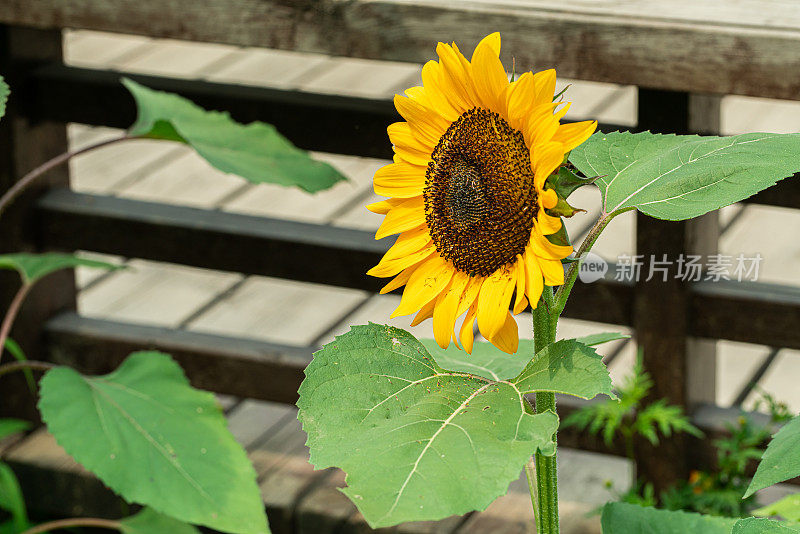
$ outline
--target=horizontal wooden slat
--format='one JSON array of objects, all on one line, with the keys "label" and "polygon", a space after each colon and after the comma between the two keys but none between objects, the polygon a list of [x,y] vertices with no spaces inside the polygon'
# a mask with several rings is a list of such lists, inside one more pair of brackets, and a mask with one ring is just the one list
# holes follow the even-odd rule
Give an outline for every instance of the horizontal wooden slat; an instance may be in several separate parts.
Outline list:
[{"label": "horizontal wooden slat", "polygon": [[[390,159],[393,153],[386,129],[389,124],[402,120],[391,99],[379,99],[252,86],[72,67],[58,64],[51,64],[31,71],[24,83],[25,114],[33,120],[47,120],[123,128],[129,127],[135,119],[136,111],[132,97],[120,83],[121,77],[128,77],[154,89],[178,93],[205,108],[228,111],[234,119],[244,123],[260,120],[271,124],[298,146],[307,150]],[[628,130],[624,125],[600,124],[601,131]]]},{"label": "horizontal wooden slat", "polygon": [[[32,71],[24,84],[24,113],[34,121],[72,122],[120,128],[126,128],[134,122],[136,113],[133,99],[120,83],[121,77],[127,76],[149,87],[183,95],[207,109],[226,110],[237,120],[244,123],[260,120],[271,124],[298,146],[308,150],[388,159],[393,156],[386,129],[388,125],[401,119],[390,99],[376,99],[249,86],[70,67],[62,65],[48,65]],[[752,197],[748,202],[800,209],[800,175],[796,175]],[[600,123],[599,130],[606,132],[631,129],[623,125]]]},{"label": "horizontal wooden slat", "polygon": [[391,159],[392,152],[386,129],[388,125],[401,119],[391,100],[325,94],[155,76],[79,68],[54,64],[37,69],[30,73],[25,83],[25,112],[32,120],[48,120],[123,128],[129,127],[135,119],[136,111],[132,96],[120,83],[121,77],[129,77],[151,88],[177,93],[190,99],[204,108],[228,111],[236,120],[245,123],[260,120],[274,125],[284,135],[301,148],[325,152]]},{"label": "horizontal wooden slat", "polygon": [[663,89],[797,99],[800,94],[800,77],[790,74],[800,71],[800,8],[787,2],[740,1],[733,9],[726,0],[710,0],[698,4],[693,0],[648,0],[640,2],[586,2],[582,0],[481,1],[401,0],[306,1],[260,0],[50,0],[5,0],[0,16],[0,23],[47,28],[71,27],[251,46],[259,46],[367,58],[421,62],[433,58],[435,42],[457,40],[469,55],[477,40],[493,30],[504,34],[503,60],[516,57],[518,69],[557,67],[561,75],[573,78],[628,84]]},{"label": "horizontal wooden slat", "polygon": [[85,250],[250,274],[256,274],[375,291],[385,283],[365,275],[366,270],[377,263],[389,245],[388,240],[376,241],[370,232],[336,227],[117,198],[75,193],[68,190],[53,190],[45,195],[38,204],[40,229],[44,246],[72,250]]},{"label": "horizontal wooden slat", "polygon": [[297,389],[303,377],[303,371],[310,361],[312,350],[299,347],[287,346],[247,339],[81,317],[73,312],[67,312],[47,321],[46,334],[50,359],[57,363],[70,366],[89,374],[104,374],[113,370],[132,352],[139,350],[158,350],[171,354],[183,368],[194,386],[219,393],[278,402],[293,403],[297,400]]},{"label": "horizontal wooden slat", "polygon": [[[42,244],[49,248],[90,251],[223,270],[375,291],[385,282],[365,275],[366,270],[377,263],[391,240],[375,241],[371,232],[131,200],[76,193],[66,190],[55,190],[46,194],[38,203]],[[800,349],[800,288],[754,283],[722,282],[697,284],[692,300],[691,335]],[[633,286],[607,279],[590,284],[577,283],[565,313],[566,317],[628,325],[632,324]],[[753,310],[753,313],[737,314],[740,310]]]},{"label": "horizontal wooden slat", "polygon": [[690,326],[693,334],[700,337],[724,339],[784,348],[800,349],[800,287],[754,282],[722,281],[716,283],[706,282],[696,284],[694,288],[694,297],[691,302]]}]

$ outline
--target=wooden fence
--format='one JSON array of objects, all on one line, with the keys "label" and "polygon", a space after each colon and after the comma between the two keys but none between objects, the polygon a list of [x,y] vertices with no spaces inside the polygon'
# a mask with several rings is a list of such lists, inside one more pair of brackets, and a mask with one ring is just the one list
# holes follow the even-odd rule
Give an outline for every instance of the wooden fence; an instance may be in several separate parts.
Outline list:
[{"label": "wooden fence", "polygon": [[[420,63],[432,57],[435,41],[475,42],[490,30],[504,33],[503,61],[515,56],[518,67],[555,66],[568,78],[638,85],[638,130],[718,133],[720,96],[727,93],[800,100],[800,8],[755,1],[708,0],[699,6],[692,0],[588,3],[577,0],[520,2],[360,0],[4,0],[0,8],[0,69],[15,90],[8,117],[0,123],[0,192],[37,164],[66,150],[66,122],[125,127],[134,121],[133,102],[118,82],[121,73],[68,67],[62,63],[61,28],[78,28]],[[0,251],[83,250],[375,291],[380,282],[364,275],[388,247],[368,232],[70,192],[66,168],[60,168],[17,203],[0,224]],[[697,424],[713,437],[736,412],[715,406],[715,341],[721,339],[800,349],[800,288],[757,283],[656,281],[627,284],[608,279],[592,284],[577,284],[566,317],[632,326],[655,384],[652,395],[687,407]],[[312,350],[78,317],[72,272],[63,272],[44,281],[31,296],[12,333],[32,357],[49,359],[93,373],[112,370],[131,350],[157,347],[175,355],[195,385],[221,393],[292,403]],[[361,156],[390,157],[385,127],[398,119],[390,101],[334,96],[150,76],[129,75],[151,87],[177,92],[208,108],[229,110],[240,121],[262,120],[272,123],[301,148]],[[637,218],[636,254],[677,257],[680,253],[715,253],[719,227],[716,213],[686,223]],[[645,443],[638,446],[638,467],[661,486],[686,475],[689,469],[713,464],[714,453],[708,443],[676,438],[653,451]],[[748,201],[800,209],[800,182],[795,176]],[[561,445],[622,454],[622,449],[568,429],[560,434]],[[12,399],[11,411],[29,403],[23,386],[4,383],[3,400]],[[0,308],[10,301],[16,283],[12,276],[0,276]],[[580,404],[563,398],[558,408],[562,417]]]}]

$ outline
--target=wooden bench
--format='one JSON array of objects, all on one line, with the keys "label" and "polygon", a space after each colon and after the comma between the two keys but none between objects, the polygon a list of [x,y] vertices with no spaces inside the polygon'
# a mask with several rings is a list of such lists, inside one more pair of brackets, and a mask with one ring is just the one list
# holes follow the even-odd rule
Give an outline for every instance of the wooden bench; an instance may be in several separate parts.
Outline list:
[{"label": "wooden bench", "polygon": [[[62,65],[61,28],[78,28],[380,59],[418,62],[432,58],[435,41],[475,42],[491,29],[504,33],[503,61],[515,57],[519,70],[557,66],[560,75],[580,79],[638,85],[638,129],[668,132],[719,132],[719,100],[725,93],[800,100],[800,33],[800,9],[784,3],[708,1],[699,6],[689,0],[624,2],[550,1],[467,2],[214,0],[6,0],[0,12],[0,67],[16,91],[8,116],[0,125],[0,191],[39,162],[66,150],[65,122],[124,127],[133,122],[133,105],[118,81],[120,73]],[[77,193],[66,189],[68,174],[60,168],[5,216],[0,235],[0,251],[78,249],[375,291],[380,282],[363,275],[389,245],[374,241],[369,232]],[[722,339],[800,349],[800,289],[759,283],[623,283],[607,280],[577,287],[565,316],[632,326],[656,384],[652,396],[687,406],[710,435],[716,435],[732,412],[715,406],[715,340]],[[67,271],[48,280],[33,293],[13,333],[33,356],[73,365],[86,372],[107,372],[134,348],[156,347],[174,354],[196,385],[222,393],[291,404],[312,350],[84,318],[75,314],[74,280]],[[230,110],[236,119],[270,121],[301,148],[373,157],[390,156],[384,128],[397,117],[390,101],[142,75],[131,76],[152,87],[178,92],[206,107]],[[715,213],[694,221],[673,223],[637,218],[637,254],[714,253],[719,227]],[[638,452],[641,472],[664,484],[686,475],[687,469],[712,464],[715,456],[707,442],[693,444],[675,438],[654,452],[644,445]],[[749,201],[800,209],[800,181],[788,179]],[[563,445],[619,454],[622,448],[568,430],[559,437]],[[15,285],[11,276],[0,277],[0,302],[7,302]],[[20,382],[13,410],[29,404]],[[565,399],[559,405],[562,416],[578,404]]]}]

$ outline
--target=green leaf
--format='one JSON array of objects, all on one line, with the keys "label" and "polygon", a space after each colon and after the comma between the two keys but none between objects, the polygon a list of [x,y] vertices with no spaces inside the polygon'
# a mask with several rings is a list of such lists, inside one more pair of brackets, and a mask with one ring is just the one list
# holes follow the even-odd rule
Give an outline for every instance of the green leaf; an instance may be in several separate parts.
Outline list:
[{"label": "green leaf", "polygon": [[447,370],[468,373],[491,380],[506,380],[516,377],[524,368],[528,360],[523,355],[533,355],[533,342],[529,340],[520,340],[518,352],[514,355],[510,355],[502,351],[489,342],[475,342],[471,355],[460,349],[453,343],[446,349],[442,349],[434,339],[421,339],[420,342],[440,366]]},{"label": "green leaf", "polygon": [[123,79],[122,83],[132,94],[138,107],[138,119],[128,132],[133,136],[176,141],[188,144],[213,166],[224,172],[238,175],[254,183],[273,183],[285,186],[296,186],[308,192],[315,192],[327,189],[345,179],[338,171],[328,164],[311,159],[306,152],[297,148],[285,138],[271,125],[259,122],[243,125],[232,120],[228,113],[204,110],[190,101],[174,94],[152,90],[128,79]]},{"label": "green leaf", "polygon": [[19,483],[14,473],[7,464],[0,462],[0,508],[11,514],[11,522],[18,533],[25,530],[28,525],[28,518],[25,503]]},{"label": "green leaf", "polygon": [[[22,349],[16,341],[9,337],[7,337],[5,341],[5,348],[13,358],[20,362],[27,361],[27,357]],[[26,379],[29,390],[35,395],[36,390],[36,386],[32,370],[29,368],[24,368],[22,371]]]},{"label": "green leaf", "polygon": [[0,440],[15,434],[28,430],[32,425],[28,422],[23,420],[4,418],[0,420]]},{"label": "green leaf", "polygon": [[681,220],[696,217],[705,213],[743,200],[800,170],[800,134],[753,133],[726,137],[641,133],[616,132],[607,134],[598,133],[572,151],[570,161],[586,176],[605,175],[596,181],[602,193],[605,212],[610,213],[636,209],[652,217],[670,220]]},{"label": "green leaf", "polygon": [[790,534],[800,532],[800,526],[788,524],[762,518],[745,518],[736,522],[730,534]]},{"label": "green leaf", "polygon": [[796,416],[779,430],[770,442],[759,464],[755,474],[743,498],[746,498],[757,491],[772,485],[800,475],[800,416]]},{"label": "green leaf", "polygon": [[149,506],[160,512],[184,521],[238,534],[260,534],[269,532],[253,468],[244,452],[227,429],[226,421],[213,394],[191,388],[181,368],[167,355],[157,352],[137,352],[128,357],[116,371],[105,376],[86,377],[69,368],[59,367],[48,371],[40,383],[40,412],[50,431],[62,447],[80,463],[95,474],[108,486],[129,501]]},{"label": "green leaf", "polygon": [[773,503],[753,511],[753,515],[758,516],[780,516],[790,521],[800,522],[800,494],[791,494]]},{"label": "green leaf", "polygon": [[145,508],[137,514],[121,520],[121,533],[126,534],[199,534],[199,530],[190,525],[159,513],[151,508]]},{"label": "green leaf", "polygon": [[612,390],[612,384],[608,370],[595,350],[573,339],[565,339],[550,345],[539,351],[521,373],[512,382],[522,391],[526,393],[544,391],[567,394],[590,400],[598,394],[605,394],[616,400],[616,396]]},{"label": "green leaf", "polygon": [[[442,349],[434,339],[420,339],[420,341],[440,366],[449,370],[466,372],[492,380],[501,380],[513,378],[522,372],[528,362],[526,355],[534,354],[534,344],[532,340],[520,339],[518,350],[514,355],[510,355],[500,350],[491,343],[478,341],[474,343],[472,354],[468,354],[453,344],[446,349]],[[577,338],[576,341],[588,346],[593,346],[616,340],[629,338],[629,335],[617,333],[600,333]]]},{"label": "green leaf", "polygon": [[34,254],[30,253],[16,253],[0,255],[0,269],[14,270],[18,272],[26,284],[33,284],[41,278],[59,270],[81,266],[105,269],[120,269],[124,266],[79,257],[71,254],[53,253]]},{"label": "green leaf", "polygon": [[339,465],[346,473],[348,487],[343,490],[353,501],[373,528],[418,520],[433,520],[484,508],[507,491],[510,482],[517,479],[527,459],[538,449],[548,455],[554,452],[553,436],[559,422],[554,412],[532,414],[523,392],[511,381],[496,381],[475,375],[444,370],[409,332],[389,326],[371,324],[353,327],[315,354],[300,388],[299,417],[307,434],[312,463],[319,469]]},{"label": "green leaf", "polygon": [[594,346],[613,341],[624,339],[629,339],[631,335],[614,332],[610,333],[598,333],[576,338],[576,341],[588,346]]},{"label": "green leaf", "polygon": [[718,517],[680,511],[669,511],[617,502],[607,503],[603,508],[601,519],[603,534],[685,534],[689,533],[706,534],[730,534],[736,519]]},{"label": "green leaf", "polygon": [[0,119],[5,115],[7,101],[10,94],[10,89],[8,85],[2,76],[0,76]]}]

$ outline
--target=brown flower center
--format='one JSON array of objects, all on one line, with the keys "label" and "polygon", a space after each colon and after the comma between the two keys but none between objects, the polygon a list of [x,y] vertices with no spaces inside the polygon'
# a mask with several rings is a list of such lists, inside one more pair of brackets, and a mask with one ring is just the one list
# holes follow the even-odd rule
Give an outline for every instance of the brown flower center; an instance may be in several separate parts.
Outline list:
[{"label": "brown flower center", "polygon": [[515,261],[516,255],[522,253],[529,240],[538,208],[529,152],[521,132],[515,130],[497,114],[480,108],[473,108],[460,116],[446,131],[433,151],[427,170],[424,197],[427,224],[438,252],[458,269],[473,276],[488,276],[505,265]]}]

